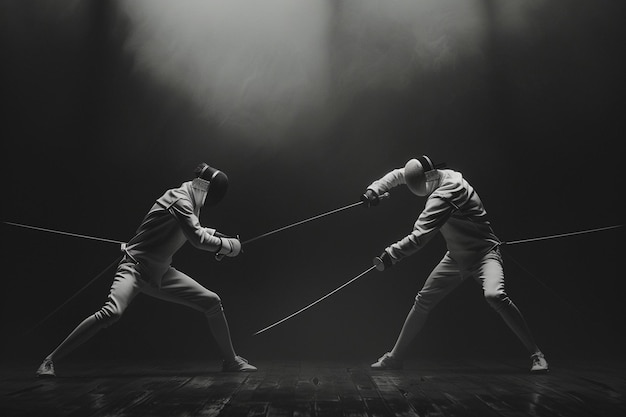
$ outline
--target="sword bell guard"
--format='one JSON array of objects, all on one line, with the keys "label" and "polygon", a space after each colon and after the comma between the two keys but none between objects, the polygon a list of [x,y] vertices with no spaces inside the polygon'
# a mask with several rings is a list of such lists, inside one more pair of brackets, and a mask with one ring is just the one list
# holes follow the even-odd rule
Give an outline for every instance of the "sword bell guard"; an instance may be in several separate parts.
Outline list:
[{"label": "sword bell guard", "polygon": [[373,257],[373,263],[377,270],[380,271],[384,271],[385,269],[384,261],[379,257],[375,257],[374,259]]}]

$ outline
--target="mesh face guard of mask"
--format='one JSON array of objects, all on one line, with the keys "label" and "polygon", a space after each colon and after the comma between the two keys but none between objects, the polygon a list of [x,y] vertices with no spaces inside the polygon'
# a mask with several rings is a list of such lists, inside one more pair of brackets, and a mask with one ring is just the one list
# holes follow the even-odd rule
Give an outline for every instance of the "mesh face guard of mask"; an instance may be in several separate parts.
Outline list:
[{"label": "mesh face guard of mask", "polygon": [[204,204],[208,206],[217,204],[225,196],[228,186],[228,177],[221,171],[212,167],[205,163],[201,163],[194,171],[197,178],[193,181],[199,186],[203,188],[207,193],[207,194]]},{"label": "mesh face guard of mask", "polygon": [[424,155],[410,160],[406,164],[404,170],[405,170],[404,174],[407,187],[415,194],[419,196],[426,196],[433,192],[437,184],[439,177],[439,172],[436,170],[445,166],[445,164],[433,164],[431,160],[428,156]]}]

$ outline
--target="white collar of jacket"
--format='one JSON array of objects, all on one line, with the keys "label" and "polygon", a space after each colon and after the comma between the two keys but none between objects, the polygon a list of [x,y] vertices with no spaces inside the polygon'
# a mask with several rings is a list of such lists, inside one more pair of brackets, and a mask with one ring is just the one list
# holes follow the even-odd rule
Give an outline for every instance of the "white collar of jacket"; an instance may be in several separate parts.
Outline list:
[{"label": "white collar of jacket", "polygon": [[210,182],[200,178],[196,178],[192,180],[191,185],[192,193],[197,210],[198,209],[203,206],[209,189]]},{"label": "white collar of jacket", "polygon": [[441,176],[439,170],[436,169],[425,172],[425,188],[426,192],[425,196],[431,195],[434,191],[434,190],[438,188],[440,184]]},{"label": "white collar of jacket", "polygon": [[210,183],[209,181],[199,178],[196,178],[192,180],[192,187],[205,192],[208,192],[209,187]]}]

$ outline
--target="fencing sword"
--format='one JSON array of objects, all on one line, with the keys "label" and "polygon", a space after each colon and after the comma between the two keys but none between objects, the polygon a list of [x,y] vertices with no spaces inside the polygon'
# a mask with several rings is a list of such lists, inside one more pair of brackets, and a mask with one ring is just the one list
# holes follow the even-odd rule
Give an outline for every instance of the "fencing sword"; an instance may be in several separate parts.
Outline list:
[{"label": "fencing sword", "polygon": [[28,229],[46,232],[74,237],[96,241],[119,244],[120,245],[124,245],[124,242],[116,240],[98,237],[57,230],[23,224],[12,222],[4,221],[5,224]]},{"label": "fencing sword", "polygon": [[[320,214],[316,215],[276,229],[247,240],[241,243],[243,245],[297,226],[341,212],[365,203],[364,201],[360,201]],[[4,223],[8,225],[39,231],[96,241],[119,244],[122,251],[125,251],[126,243],[121,241],[105,238],[69,232],[12,222],[5,221]],[[119,262],[121,258],[119,258],[75,293],[67,300],[34,326],[28,333],[42,324],[73,299],[97,280],[114,265]],[[335,293],[367,273],[375,267],[372,267],[352,280],[308,306],[293,315],[295,315],[309,308]],[[385,199],[389,197],[387,192],[379,196],[379,199]],[[219,261],[225,256],[216,253],[215,259]],[[264,331],[280,323],[277,323],[263,330]],[[291,318],[289,317],[282,321]]]},{"label": "fencing sword", "polygon": [[[378,256],[374,260],[374,265],[334,290],[301,309],[278,321],[256,332],[252,335],[257,335],[266,331],[294,317],[324,300],[363,276],[374,269],[380,269],[379,266],[383,262]],[[513,245],[523,243],[536,242],[536,241],[560,238],[614,229],[624,226],[622,225],[612,225],[614,226],[609,226],[559,234],[545,236],[518,240],[502,242],[497,245]]]},{"label": "fencing sword", "polygon": [[[596,228],[558,234],[510,241],[501,242],[498,246],[503,245],[512,245],[573,236],[615,229],[624,225],[616,225]],[[292,318],[329,297],[358,279],[377,267],[376,264],[329,293],[292,314],[253,334],[257,335],[278,325]],[[242,244],[248,243],[279,232],[344,210],[363,204],[363,200],[355,203],[314,216],[271,231],[245,241]],[[125,242],[115,240],[50,229],[11,222],[3,222],[6,224],[31,229],[75,237],[118,244],[124,249]],[[378,198],[386,198],[390,195],[387,192]]]},{"label": "fencing sword", "polygon": [[522,243],[526,243],[539,241],[560,238],[590,233],[608,230],[619,228],[624,225],[615,225],[584,230],[578,231],[545,236],[532,238],[522,239],[518,240],[501,242],[500,245],[508,245],[508,246]]},{"label": "fencing sword", "polygon": [[[337,213],[354,207],[359,206],[365,203],[364,201],[359,201],[327,212],[310,217],[276,229],[246,240],[240,244],[244,245],[260,239],[291,228]],[[389,198],[390,194],[386,192],[378,197],[380,200]]]},{"label": "fencing sword", "polygon": [[[364,201],[360,201],[351,204],[316,215],[270,231],[257,236],[246,240],[240,243],[242,246],[258,240],[289,229],[309,222],[323,218],[342,211],[347,210],[354,207],[359,206],[365,203]],[[386,199],[390,197],[390,193],[386,192],[379,196],[379,200]],[[214,258],[218,261],[224,260],[225,255],[221,254],[216,254]]]},{"label": "fencing sword", "polygon": [[[76,291],[67,299],[29,329],[21,334],[19,337],[24,337],[31,333],[47,321],[59,311],[99,279],[121,261],[123,255],[115,259],[115,260],[78,290]],[[18,223],[5,221],[5,224],[22,228],[79,238],[94,241],[109,243],[119,244],[122,251],[124,251],[126,243],[121,241],[105,238],[57,230]]]},{"label": "fencing sword", "polygon": [[[262,234],[258,236],[251,238],[241,242],[242,245],[247,244],[260,239],[277,233],[318,219],[364,204],[364,201],[360,201],[307,218]],[[125,242],[117,240],[81,234],[57,230],[24,224],[14,222],[4,221],[5,224],[28,229],[63,235],[96,241],[125,245]],[[387,192],[379,196],[379,199],[385,199],[389,197],[389,193]]]},{"label": "fencing sword", "polygon": [[59,305],[52,311],[42,319],[29,329],[21,334],[20,337],[23,337],[31,333],[45,322],[48,320],[85,290],[98,280],[106,273],[119,263],[122,259],[123,255],[117,258],[104,269],[88,282],[75,292],[67,299],[63,303]]},{"label": "fencing sword", "polygon": [[373,265],[353,278],[322,297],[302,308],[288,316],[260,330],[252,335],[257,335],[266,331],[288,320],[310,308],[344,288],[376,268],[376,265]]}]

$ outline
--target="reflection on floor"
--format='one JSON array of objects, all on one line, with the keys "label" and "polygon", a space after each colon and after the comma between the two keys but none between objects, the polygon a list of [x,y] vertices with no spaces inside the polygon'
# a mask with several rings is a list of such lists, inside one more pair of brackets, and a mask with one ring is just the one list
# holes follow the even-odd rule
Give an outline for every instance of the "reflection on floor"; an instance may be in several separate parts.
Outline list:
[{"label": "reflection on floor", "polygon": [[503,361],[432,361],[408,362],[402,371],[371,371],[366,363],[307,361],[277,361],[255,362],[260,372],[248,374],[221,373],[219,362],[153,363],[75,363],[57,366],[58,377],[53,379],[37,379],[33,375],[37,364],[5,364],[0,379],[0,415],[7,417],[22,416],[345,416],[600,416],[626,416],[626,361],[580,362],[552,362],[550,373],[542,375],[530,375],[526,364]]}]

